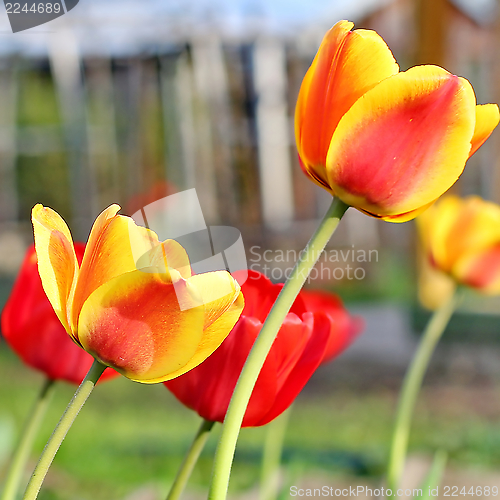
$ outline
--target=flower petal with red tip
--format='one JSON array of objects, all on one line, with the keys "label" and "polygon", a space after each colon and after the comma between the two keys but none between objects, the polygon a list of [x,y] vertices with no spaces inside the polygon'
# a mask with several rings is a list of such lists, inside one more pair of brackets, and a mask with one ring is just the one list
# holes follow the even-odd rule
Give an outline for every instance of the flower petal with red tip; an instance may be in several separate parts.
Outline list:
[{"label": "flower petal with red tip", "polygon": [[362,96],[344,116],[333,134],[327,159],[327,168],[329,183],[336,195],[348,204],[382,217],[409,212],[432,202],[451,186],[462,172],[471,148],[470,141],[474,131],[476,108],[473,90],[467,81],[450,74],[441,68],[433,66],[419,66],[386,79]]},{"label": "flower petal with red tip", "polygon": [[469,156],[473,155],[487,139],[498,124],[500,119],[500,115],[498,105],[494,104],[476,105],[476,122],[473,136],[471,140],[471,149]]},{"label": "flower petal with red tip", "polygon": [[326,172],[324,166],[332,135],[342,117],[361,96],[384,79],[397,73],[399,69],[390,50],[380,36],[375,31],[363,30],[352,31],[353,23],[341,20],[331,28],[324,38],[316,56],[303,81],[297,102],[296,113],[296,137],[298,150],[305,169],[322,184],[327,181]]},{"label": "flower petal with red tip", "polygon": [[[25,364],[44,373],[51,380],[63,380],[77,385],[81,383],[92,364],[93,360],[92,356],[79,347],[68,335],[58,318],[43,289],[37,266],[37,260],[34,245],[28,250],[10,295],[2,311],[1,320],[1,329],[2,335],[6,342]],[[75,243],[76,258],[81,262],[85,246],[80,243]],[[104,380],[117,376],[116,372],[107,368],[99,380]]]},{"label": "flower petal with red tip", "polygon": [[[137,270],[117,277],[103,285],[90,295],[82,308],[78,323],[78,339],[82,346],[102,363],[112,367],[130,379],[147,383],[154,383],[169,379],[169,374],[183,368],[195,353],[202,337],[204,318],[204,307],[197,305],[197,298],[193,297],[186,283],[178,285],[176,291],[169,275],[161,275]],[[184,304],[191,302],[195,307],[182,309],[177,298],[181,292]]]},{"label": "flower petal with red tip", "polygon": [[38,266],[44,290],[57,315],[67,332],[71,335],[70,320],[71,305],[79,273],[79,268],[70,232],[65,222],[55,211],[38,204],[33,208],[32,219],[35,235],[35,244],[38,261]]}]

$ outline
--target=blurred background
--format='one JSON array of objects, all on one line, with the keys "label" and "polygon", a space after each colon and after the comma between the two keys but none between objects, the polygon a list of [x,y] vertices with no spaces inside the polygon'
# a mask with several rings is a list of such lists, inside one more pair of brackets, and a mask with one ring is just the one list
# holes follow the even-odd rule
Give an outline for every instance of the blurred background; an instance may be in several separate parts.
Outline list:
[{"label": "blurred background", "polygon": [[[299,169],[294,141],[294,107],[300,84],[326,30],[340,19],[353,20],[358,28],[373,28],[385,39],[403,70],[416,64],[437,64],[472,81],[479,103],[500,102],[500,20],[497,0],[148,0],[82,0],[71,12],[45,25],[12,35],[3,4],[0,8],[0,308],[5,302],[27,246],[32,242],[30,211],[37,202],[57,210],[67,221],[76,240],[85,240],[96,215],[111,203],[119,203],[126,215],[170,193],[196,187],[207,224],[231,225],[241,230],[250,267],[265,272],[273,281],[283,281],[329,204],[331,196],[308,180]],[[414,222],[396,225],[375,220],[350,209],[308,285],[338,292],[353,313],[365,317],[366,331],[346,354],[317,373],[295,405],[285,446],[285,479],[293,485],[378,485],[384,469],[397,393],[405,370],[429,313],[417,303],[418,268]],[[125,380],[115,380],[98,388],[58,455],[41,499],[162,499],[197,425],[197,416],[180,407],[163,387],[143,387]],[[417,485],[437,447],[446,450],[451,458],[443,484],[500,485],[500,365],[498,300],[479,298],[471,294],[451,323],[433,361],[415,417],[406,482]],[[8,454],[42,379],[21,364],[2,342],[0,346],[0,482]],[[472,159],[453,191],[462,195],[477,194],[500,203],[500,135],[496,132]],[[231,492],[238,498],[255,498],[262,429],[243,431]],[[74,389],[61,385],[36,447],[39,452]],[[196,497],[209,479],[215,441],[213,437],[192,480],[191,493]]]}]

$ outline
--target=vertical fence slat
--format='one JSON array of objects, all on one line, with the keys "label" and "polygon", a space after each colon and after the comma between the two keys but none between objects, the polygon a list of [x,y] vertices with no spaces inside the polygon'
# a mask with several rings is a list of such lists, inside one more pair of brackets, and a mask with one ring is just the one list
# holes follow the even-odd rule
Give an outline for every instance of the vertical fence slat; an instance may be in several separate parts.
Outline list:
[{"label": "vertical fence slat", "polygon": [[294,217],[292,175],[289,146],[290,144],[288,116],[286,100],[287,77],[286,70],[286,51],[282,41],[270,39],[261,39],[256,42],[254,49],[254,78],[257,97],[257,130],[259,154],[259,162],[263,217],[265,224],[271,228],[285,227],[291,223]]},{"label": "vertical fence slat", "polygon": [[216,152],[216,146],[214,142],[214,131],[212,119],[213,107],[213,97],[212,99],[214,81],[212,79],[214,68],[210,60],[209,47],[205,38],[193,40],[192,45],[192,53],[193,73],[196,92],[195,107],[195,113],[197,140],[197,183],[204,188],[197,191],[204,213],[208,220],[215,222],[219,220],[219,215],[217,199]]},{"label": "vertical fence slat", "polygon": [[93,219],[92,208],[95,197],[95,187],[88,164],[84,95],[82,83],[81,62],[76,36],[69,29],[61,29],[52,36],[49,48],[49,59],[60,105],[70,172],[71,194],[72,205],[73,233],[76,239],[85,239],[87,235]]},{"label": "vertical fence slat", "polygon": [[89,154],[91,163],[96,169],[95,173],[98,190],[97,195],[97,202],[100,208],[120,201],[118,154],[118,148],[116,130],[116,120],[112,71],[112,60],[105,57],[86,61],[87,72],[86,76],[87,102],[87,133],[89,144]]},{"label": "vertical fence slat", "polygon": [[181,188],[182,176],[182,172],[180,168],[182,160],[182,155],[180,147],[180,139],[176,121],[175,79],[177,54],[173,53],[168,55],[164,55],[159,58],[160,69],[159,73],[162,109],[164,140],[165,174],[166,180],[176,186]]},{"label": "vertical fence slat", "polygon": [[11,59],[7,59],[4,63],[4,67],[0,71],[0,94],[2,97],[0,100],[0,222],[17,221],[19,215],[18,196],[15,167],[16,169],[17,148],[16,141],[18,77],[17,63]]}]

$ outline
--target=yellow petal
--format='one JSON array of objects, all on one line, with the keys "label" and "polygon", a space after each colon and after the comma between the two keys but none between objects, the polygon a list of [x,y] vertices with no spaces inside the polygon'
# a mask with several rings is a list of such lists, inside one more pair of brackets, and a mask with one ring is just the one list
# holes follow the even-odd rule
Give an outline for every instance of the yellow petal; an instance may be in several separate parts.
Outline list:
[{"label": "yellow petal", "polygon": [[136,225],[132,218],[116,215],[120,207],[116,205],[112,205],[101,213],[94,223],[86,247],[80,271],[80,276],[74,295],[71,325],[75,329],[82,305],[93,291],[103,284],[120,275],[137,269],[136,262],[140,256],[145,254],[159,245],[157,234],[145,228]]},{"label": "yellow petal", "polygon": [[455,196],[447,196],[442,198],[427,212],[421,215],[417,221],[424,247],[438,268],[457,277],[464,272],[456,270],[461,267],[463,262],[470,261],[469,257],[486,252],[500,241],[500,207],[494,203],[488,202],[474,195],[463,200]]},{"label": "yellow petal", "polygon": [[[186,281],[179,277],[174,291],[174,285],[168,274],[160,274],[136,270],[117,277],[107,282],[92,293],[83,305],[78,324],[79,339],[84,348],[103,363],[114,368],[128,378],[143,383],[155,383],[168,380],[172,374],[183,368],[194,356],[202,339],[205,314],[203,306],[197,306],[198,297],[194,297]],[[182,311],[179,303],[179,297],[184,306]]]},{"label": "yellow petal", "polygon": [[155,269],[155,272],[165,272],[168,270],[176,270],[185,279],[192,277],[192,271],[188,255],[183,247],[176,240],[166,240],[165,242],[158,244],[150,251],[145,253],[139,261],[139,269],[147,268],[151,269]]},{"label": "yellow petal", "polygon": [[53,210],[38,204],[32,210],[32,219],[34,230],[35,244],[38,261],[38,267],[44,290],[59,319],[68,333],[72,335],[69,322],[71,302],[78,276],[78,264],[70,232],[64,220]]},{"label": "yellow petal", "polygon": [[236,324],[243,310],[244,304],[243,294],[240,292],[235,302],[217,319],[204,330],[203,335],[197,350],[189,362],[181,369],[171,374],[169,378],[174,378],[183,374],[199,365],[201,363],[217,349],[231,331]]},{"label": "yellow petal", "polygon": [[310,172],[314,180],[324,188],[326,182],[325,161],[333,132],[342,117],[363,94],[384,79],[397,73],[399,69],[390,50],[382,39],[375,31],[365,30],[350,31],[354,23],[340,21],[325,35],[317,54],[303,81],[298,98],[295,117],[295,126],[297,147],[305,170]]},{"label": "yellow petal", "polygon": [[456,288],[456,282],[447,274],[433,266],[430,262],[427,255],[421,255],[419,259],[418,294],[418,298],[421,304],[426,308],[432,310],[437,309],[450,299]]},{"label": "yellow petal", "polygon": [[500,117],[498,105],[494,104],[476,105],[476,121],[473,138],[472,137],[471,143],[472,147],[469,156],[472,156],[477,150],[487,139],[498,124],[500,119]]},{"label": "yellow petal", "polygon": [[190,286],[194,288],[201,299],[205,309],[205,327],[209,326],[230,308],[240,294],[240,287],[237,281],[226,271],[217,271],[215,272],[209,272],[193,276],[187,280]]},{"label": "yellow petal", "polygon": [[435,203],[435,199],[434,201],[415,210],[401,214],[393,215],[379,216],[381,215],[374,214],[361,210],[364,213],[370,216],[383,220],[395,223],[401,223],[409,221],[414,219],[426,210]]},{"label": "yellow petal", "polygon": [[475,196],[471,196],[463,201],[460,211],[456,214],[456,221],[448,235],[448,244],[459,245],[455,250],[457,254],[463,254],[489,248],[497,243],[500,239],[500,208],[497,204],[483,200],[482,198]]},{"label": "yellow petal", "polygon": [[457,215],[460,211],[461,201],[458,197],[450,195],[441,198],[435,205],[416,219],[416,220],[424,250],[432,259],[438,268],[448,273],[453,265],[453,259],[450,258],[450,252],[447,244],[449,240],[448,236],[452,230],[457,221]]},{"label": "yellow petal", "polygon": [[470,142],[474,131],[476,108],[475,97],[470,83],[435,66],[419,66],[388,78],[364,94],[342,118],[333,135],[327,159],[327,171],[330,186],[338,197],[351,206],[379,216],[395,216],[411,212],[431,203],[441,195],[456,181],[463,170],[470,151]]}]

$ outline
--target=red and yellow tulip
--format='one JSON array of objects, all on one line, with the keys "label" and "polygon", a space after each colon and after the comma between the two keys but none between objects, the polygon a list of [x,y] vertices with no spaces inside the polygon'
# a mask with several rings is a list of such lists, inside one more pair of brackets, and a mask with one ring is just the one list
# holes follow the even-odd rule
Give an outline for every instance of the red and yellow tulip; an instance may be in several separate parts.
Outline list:
[{"label": "red and yellow tulip", "polygon": [[295,118],[296,141],[302,168],[314,181],[347,204],[375,217],[395,222],[402,222],[414,218],[453,185],[463,171],[466,161],[485,141],[499,122],[499,110],[496,104],[477,105],[474,92],[469,82],[436,66],[418,66],[401,73],[389,48],[376,32],[369,30],[352,30],[353,23],[341,20],[326,34],[315,58],[304,79],[299,93]]},{"label": "red and yellow tulip", "polygon": [[225,271],[192,275],[189,260],[183,248],[172,239],[161,243],[154,232],[136,225],[132,219],[117,214],[120,206],[112,205],[101,213],[92,227],[81,265],[78,264],[70,231],[61,217],[51,209],[36,204],[32,214],[39,271],[44,289],[60,321],[72,339],[103,364],[113,368],[126,377],[139,382],[154,383],[171,379],[197,366],[221,344],[238,319],[243,308],[243,298],[238,283]]},{"label": "red and yellow tulip", "polygon": [[486,201],[477,196],[473,196],[463,199],[450,195],[443,198],[428,210],[417,218],[417,222],[424,252],[432,266],[452,277],[456,282],[469,286],[484,293],[495,294],[500,293],[500,206],[494,203]]}]

